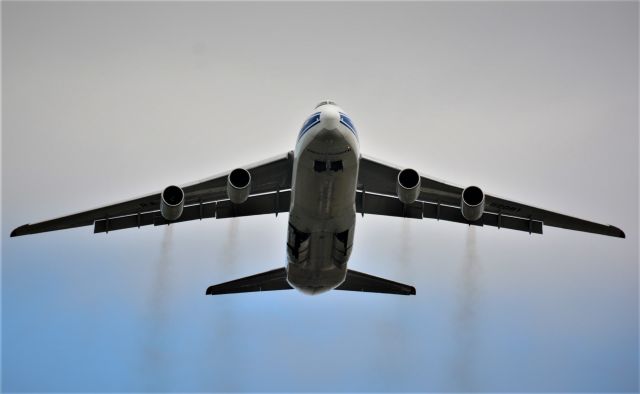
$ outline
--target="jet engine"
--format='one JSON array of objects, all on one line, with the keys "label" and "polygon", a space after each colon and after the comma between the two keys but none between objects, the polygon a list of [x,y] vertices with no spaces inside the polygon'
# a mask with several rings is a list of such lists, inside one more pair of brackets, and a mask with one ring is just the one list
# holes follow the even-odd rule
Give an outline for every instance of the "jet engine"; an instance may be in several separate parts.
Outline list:
[{"label": "jet engine", "polygon": [[251,182],[251,175],[246,169],[238,168],[230,172],[227,178],[227,193],[230,201],[235,204],[240,204],[246,201],[250,194]]},{"label": "jet engine", "polygon": [[463,190],[461,200],[461,208],[463,217],[468,220],[473,222],[479,220],[482,216],[484,212],[485,199],[483,191],[479,187],[475,186],[469,186]]},{"label": "jet engine", "polygon": [[180,187],[173,185],[167,187],[163,190],[161,194],[161,198],[160,211],[163,218],[167,220],[177,220],[181,215],[183,211],[184,203],[184,192]]},{"label": "jet engine", "polygon": [[400,201],[406,204],[410,204],[417,200],[420,192],[421,180],[420,176],[415,170],[411,169],[404,169],[399,172],[397,179],[397,187],[396,189],[398,197]]}]

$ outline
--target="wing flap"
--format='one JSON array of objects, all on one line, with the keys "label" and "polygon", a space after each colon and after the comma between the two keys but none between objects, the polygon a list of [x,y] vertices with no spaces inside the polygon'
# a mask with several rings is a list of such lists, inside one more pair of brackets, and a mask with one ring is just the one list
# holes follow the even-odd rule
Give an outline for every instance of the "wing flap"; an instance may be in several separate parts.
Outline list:
[{"label": "wing flap", "polygon": [[473,222],[468,221],[463,215],[460,207],[423,202],[423,217],[432,219],[449,221],[471,225],[484,226],[484,225],[539,234],[543,234],[543,222],[537,220],[520,218],[501,214],[497,214],[486,212],[483,214],[482,218],[477,221]]},{"label": "wing flap", "polygon": [[485,212],[480,220],[473,222],[468,221],[462,214],[460,207],[441,204],[418,201],[411,204],[403,204],[400,200],[395,197],[380,195],[369,193],[357,192],[356,211],[362,213],[419,219],[426,218],[448,221],[478,226],[484,225],[539,234],[543,233],[543,222],[536,220],[520,218],[501,214],[497,214]]},{"label": "wing flap", "polygon": [[356,212],[363,214],[373,214],[420,219],[423,219],[423,212],[422,202],[417,201],[411,204],[403,204],[398,198],[365,192],[359,191],[356,194]]},{"label": "wing flap", "polygon": [[250,197],[244,204],[234,204],[227,200],[221,201],[217,204],[216,215],[218,219],[234,217],[257,215],[271,213],[276,214],[283,212],[289,212],[290,204],[290,198],[291,192],[288,190],[284,191],[279,191],[275,193],[264,194]]},{"label": "wing flap", "polygon": [[571,230],[586,232],[616,237],[625,238],[625,233],[620,229],[611,225],[602,224],[554,212],[489,195],[485,195],[485,209],[492,212],[503,212],[513,216],[522,217],[530,217],[534,219],[543,221],[545,225]]},{"label": "wing flap", "polygon": [[159,211],[149,212],[141,214],[131,215],[113,218],[108,218],[96,220],[94,224],[94,233],[100,233],[130,228],[140,227],[150,225],[159,225],[215,217],[216,202],[203,204],[193,205],[185,207],[180,218],[173,221],[166,221],[161,215]]},{"label": "wing flap", "polygon": [[275,214],[289,211],[290,190],[275,192],[249,197],[245,203],[237,205],[232,203],[228,200],[192,205],[185,207],[180,218],[173,221],[169,221],[163,218],[159,211],[150,212],[119,217],[96,220],[94,224],[94,233],[100,233],[150,225],[163,225],[188,221],[215,218],[220,219],[234,217],[267,214]]},{"label": "wing flap", "polygon": [[100,220],[94,221],[94,233],[99,233],[120,230],[122,229],[138,227],[150,225],[154,223],[154,217],[158,215],[158,211],[154,212],[151,212],[140,214],[111,218],[107,218]]}]

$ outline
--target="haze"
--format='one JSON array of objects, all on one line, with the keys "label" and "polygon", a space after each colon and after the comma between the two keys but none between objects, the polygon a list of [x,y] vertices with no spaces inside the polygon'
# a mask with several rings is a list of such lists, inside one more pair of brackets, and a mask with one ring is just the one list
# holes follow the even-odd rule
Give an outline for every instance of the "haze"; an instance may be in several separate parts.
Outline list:
[{"label": "haze", "polygon": [[[638,2],[324,3],[2,2],[2,392],[140,391],[638,391]],[[292,291],[205,297],[206,286],[284,265],[287,215],[195,222],[93,235],[91,227],[9,239],[9,232],[17,226],[129,198],[206,177],[292,150],[300,125],[320,100],[333,99],[355,120],[363,153],[461,185],[479,184],[486,192],[620,227],[628,234],[624,240],[546,227],[542,236],[435,221],[359,216],[350,268],[417,286],[416,297],[337,292],[311,297]]]}]

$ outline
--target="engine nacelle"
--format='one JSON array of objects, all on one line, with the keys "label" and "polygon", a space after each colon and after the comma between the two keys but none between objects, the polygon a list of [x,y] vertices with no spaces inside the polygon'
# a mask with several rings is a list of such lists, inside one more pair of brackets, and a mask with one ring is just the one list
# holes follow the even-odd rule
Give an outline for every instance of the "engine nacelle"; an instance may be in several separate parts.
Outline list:
[{"label": "engine nacelle", "polygon": [[227,193],[230,201],[235,204],[240,204],[246,201],[250,194],[251,182],[251,176],[249,172],[242,168],[237,168],[230,172],[227,178]]},{"label": "engine nacelle", "polygon": [[473,222],[479,220],[482,216],[484,212],[485,200],[483,191],[478,186],[469,186],[463,190],[461,200],[461,208],[463,217],[469,221]]},{"label": "engine nacelle", "polygon": [[163,218],[167,220],[177,220],[182,214],[184,206],[184,192],[180,187],[172,185],[167,187],[162,191],[161,196],[160,211]]},{"label": "engine nacelle", "polygon": [[419,175],[415,170],[411,169],[404,169],[399,172],[397,179],[397,195],[400,201],[406,204],[410,204],[417,200],[420,192],[421,179]]}]

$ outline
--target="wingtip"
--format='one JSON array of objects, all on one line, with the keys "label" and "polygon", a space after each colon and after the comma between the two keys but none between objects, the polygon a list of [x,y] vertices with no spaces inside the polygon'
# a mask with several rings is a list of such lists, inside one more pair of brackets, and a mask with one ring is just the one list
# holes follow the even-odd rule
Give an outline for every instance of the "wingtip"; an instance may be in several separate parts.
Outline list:
[{"label": "wingtip", "polygon": [[613,235],[620,238],[626,238],[624,231],[619,228],[614,226],[610,226],[610,227],[612,230]]},{"label": "wingtip", "polygon": [[14,237],[24,235],[28,233],[25,230],[30,226],[27,224],[15,228],[10,234],[10,237]]},{"label": "wingtip", "polygon": [[410,289],[410,291],[409,295],[416,295],[416,288],[412,286]]}]

